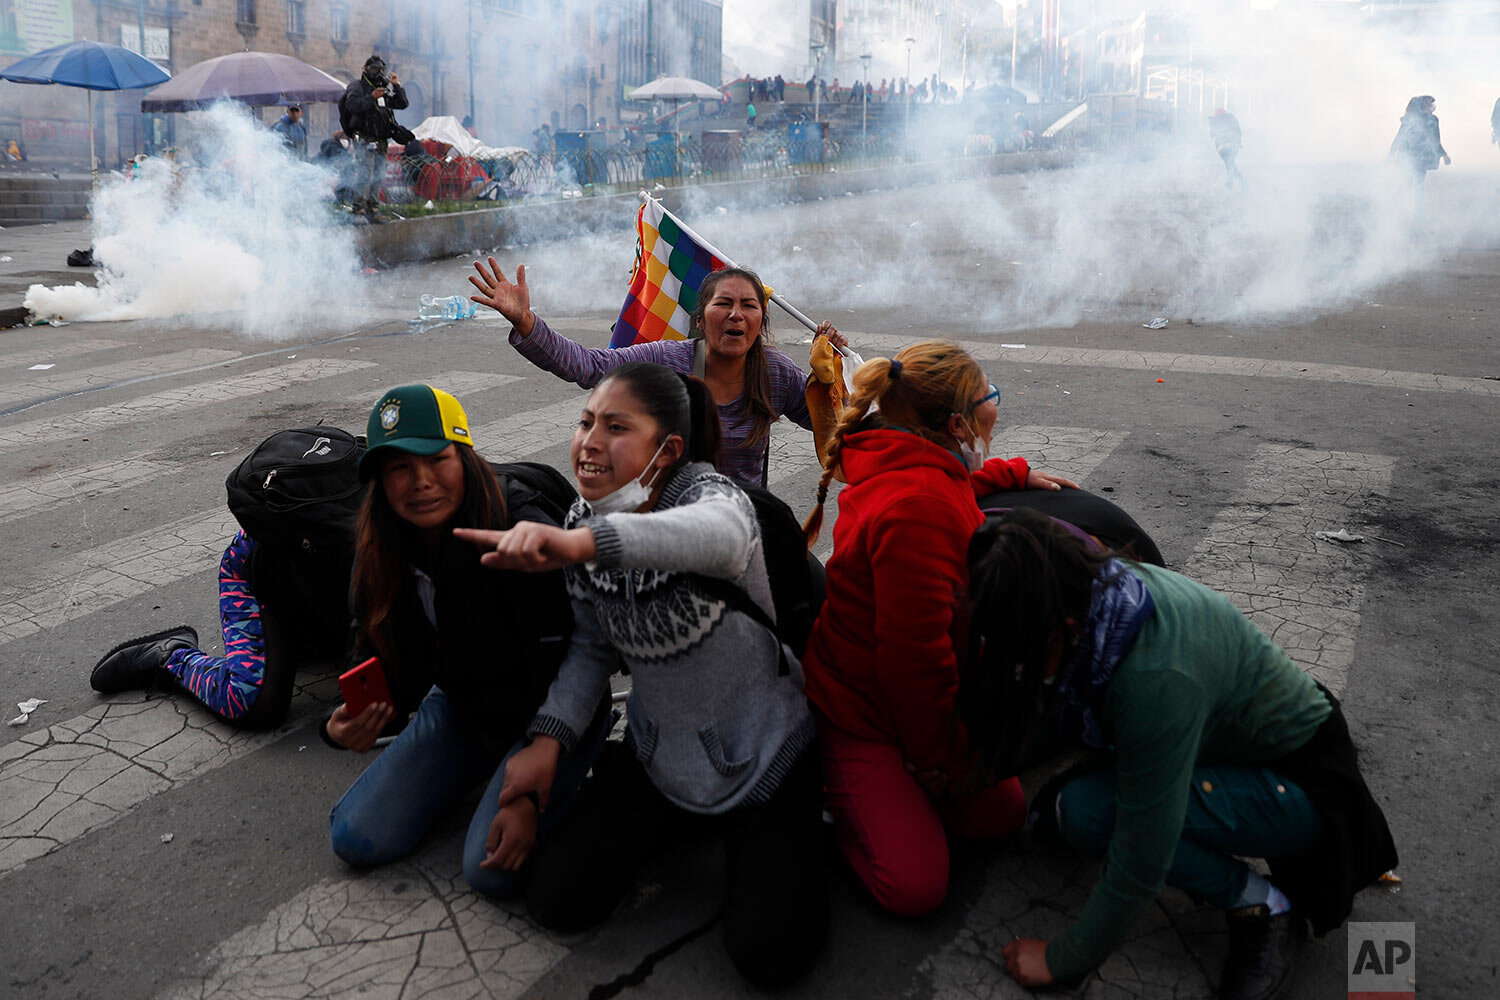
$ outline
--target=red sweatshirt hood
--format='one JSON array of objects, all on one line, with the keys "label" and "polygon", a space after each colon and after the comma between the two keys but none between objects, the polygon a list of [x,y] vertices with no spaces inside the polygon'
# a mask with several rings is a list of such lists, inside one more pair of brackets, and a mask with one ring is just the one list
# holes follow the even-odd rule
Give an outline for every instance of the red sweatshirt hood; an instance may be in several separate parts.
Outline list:
[{"label": "red sweatshirt hood", "polygon": [[847,483],[852,486],[881,473],[919,467],[930,467],[960,482],[967,482],[970,475],[959,456],[932,442],[906,431],[891,429],[872,429],[851,434],[846,437],[840,454],[840,461]]}]

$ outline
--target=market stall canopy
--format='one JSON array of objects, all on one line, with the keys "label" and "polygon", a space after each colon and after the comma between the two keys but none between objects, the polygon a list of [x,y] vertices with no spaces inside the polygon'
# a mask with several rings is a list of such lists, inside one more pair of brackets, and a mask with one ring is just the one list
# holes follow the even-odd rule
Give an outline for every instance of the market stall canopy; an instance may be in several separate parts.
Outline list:
[{"label": "market stall canopy", "polygon": [[489,146],[468,132],[455,116],[433,116],[426,119],[412,130],[416,139],[434,141],[450,146],[460,155],[480,160],[513,159],[519,155],[525,156],[527,150],[517,146],[497,147]]},{"label": "market stall canopy", "polygon": [[19,60],[0,73],[0,79],[27,84],[55,84],[93,90],[110,91],[151,87],[169,80],[171,74],[157,64],[122,47],[105,43],[83,40],[50,48]]},{"label": "market stall canopy", "polygon": [[87,40],[82,40],[47,49],[17,61],[0,74],[0,79],[22,84],[59,85],[85,89],[88,93],[88,110],[91,177],[95,187],[99,181],[95,152],[95,118],[91,96],[94,90],[113,91],[150,87],[170,79],[170,73],[155,63],[120,46]]},{"label": "market stall canopy", "polygon": [[293,57],[276,53],[238,52],[203,61],[179,73],[171,82],[152,91],[141,103],[142,112],[180,112],[202,109],[219,100],[233,100],[252,106],[279,105],[294,103],[339,100],[346,86],[327,73]]},{"label": "market stall canopy", "polygon": [[633,89],[628,96],[630,100],[663,100],[674,101],[709,100],[716,101],[721,100],[723,96],[719,89],[710,85],[690,78],[668,76]]}]

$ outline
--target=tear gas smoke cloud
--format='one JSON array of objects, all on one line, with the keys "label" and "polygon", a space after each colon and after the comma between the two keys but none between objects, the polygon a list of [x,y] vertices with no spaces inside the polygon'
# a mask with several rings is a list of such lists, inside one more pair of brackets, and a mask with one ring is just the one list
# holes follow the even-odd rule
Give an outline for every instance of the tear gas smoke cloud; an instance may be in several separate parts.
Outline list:
[{"label": "tear gas smoke cloud", "polygon": [[39,317],[94,321],[184,317],[188,323],[233,327],[258,336],[280,339],[316,322],[327,322],[351,304],[358,270],[351,231],[328,207],[336,177],[330,169],[288,157],[279,140],[242,110],[224,104],[189,116],[179,130],[186,134],[176,165],[160,158],[146,161],[135,176],[105,180],[92,203],[98,287],[31,285],[23,304]]},{"label": "tear gas smoke cloud", "polygon": [[[1205,125],[1210,105],[1183,115],[1179,133],[1139,153],[1082,156],[1076,168],[964,184],[913,188],[824,204],[734,210],[719,216],[711,190],[689,196],[685,219],[738,262],[759,269],[769,282],[810,313],[838,320],[844,309],[907,308],[928,312],[933,330],[966,326],[997,331],[1066,326],[1082,321],[1170,317],[1249,322],[1336,308],[1430,264],[1457,245],[1495,245],[1500,239],[1500,199],[1486,175],[1500,165],[1490,141],[1490,112],[1500,91],[1491,71],[1494,26],[1457,15],[1424,17],[1419,36],[1408,21],[1369,21],[1305,4],[1212,17],[1194,3],[1194,49],[1231,78],[1231,105],[1245,128],[1246,193],[1229,193]],[[618,309],[630,260],[623,237],[530,249],[504,263],[530,262],[542,309]],[[1437,96],[1444,142],[1456,165],[1428,175],[1422,207],[1385,160],[1408,97],[1429,93]],[[917,136],[916,148],[945,149],[935,137]]]}]

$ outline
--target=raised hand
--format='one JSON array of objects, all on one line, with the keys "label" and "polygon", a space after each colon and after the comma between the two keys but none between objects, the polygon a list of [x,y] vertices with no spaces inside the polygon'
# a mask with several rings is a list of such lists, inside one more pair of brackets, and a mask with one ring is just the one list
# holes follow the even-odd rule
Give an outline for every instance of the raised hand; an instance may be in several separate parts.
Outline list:
[{"label": "raised hand", "polygon": [[535,317],[531,311],[525,264],[519,265],[516,270],[516,281],[512,283],[506,279],[495,258],[488,256],[487,261],[475,261],[474,266],[479,276],[470,275],[468,280],[481,293],[470,297],[472,301],[495,310],[512,323],[523,337],[529,335],[534,325]]}]

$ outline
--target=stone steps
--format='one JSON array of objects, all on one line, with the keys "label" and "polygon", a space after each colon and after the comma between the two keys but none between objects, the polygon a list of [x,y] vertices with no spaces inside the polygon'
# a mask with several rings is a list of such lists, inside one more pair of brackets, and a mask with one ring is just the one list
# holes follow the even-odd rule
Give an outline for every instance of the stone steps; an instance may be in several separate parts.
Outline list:
[{"label": "stone steps", "polygon": [[28,225],[51,221],[86,218],[91,191],[89,177],[76,175],[54,176],[50,174],[0,174],[0,226]]}]

